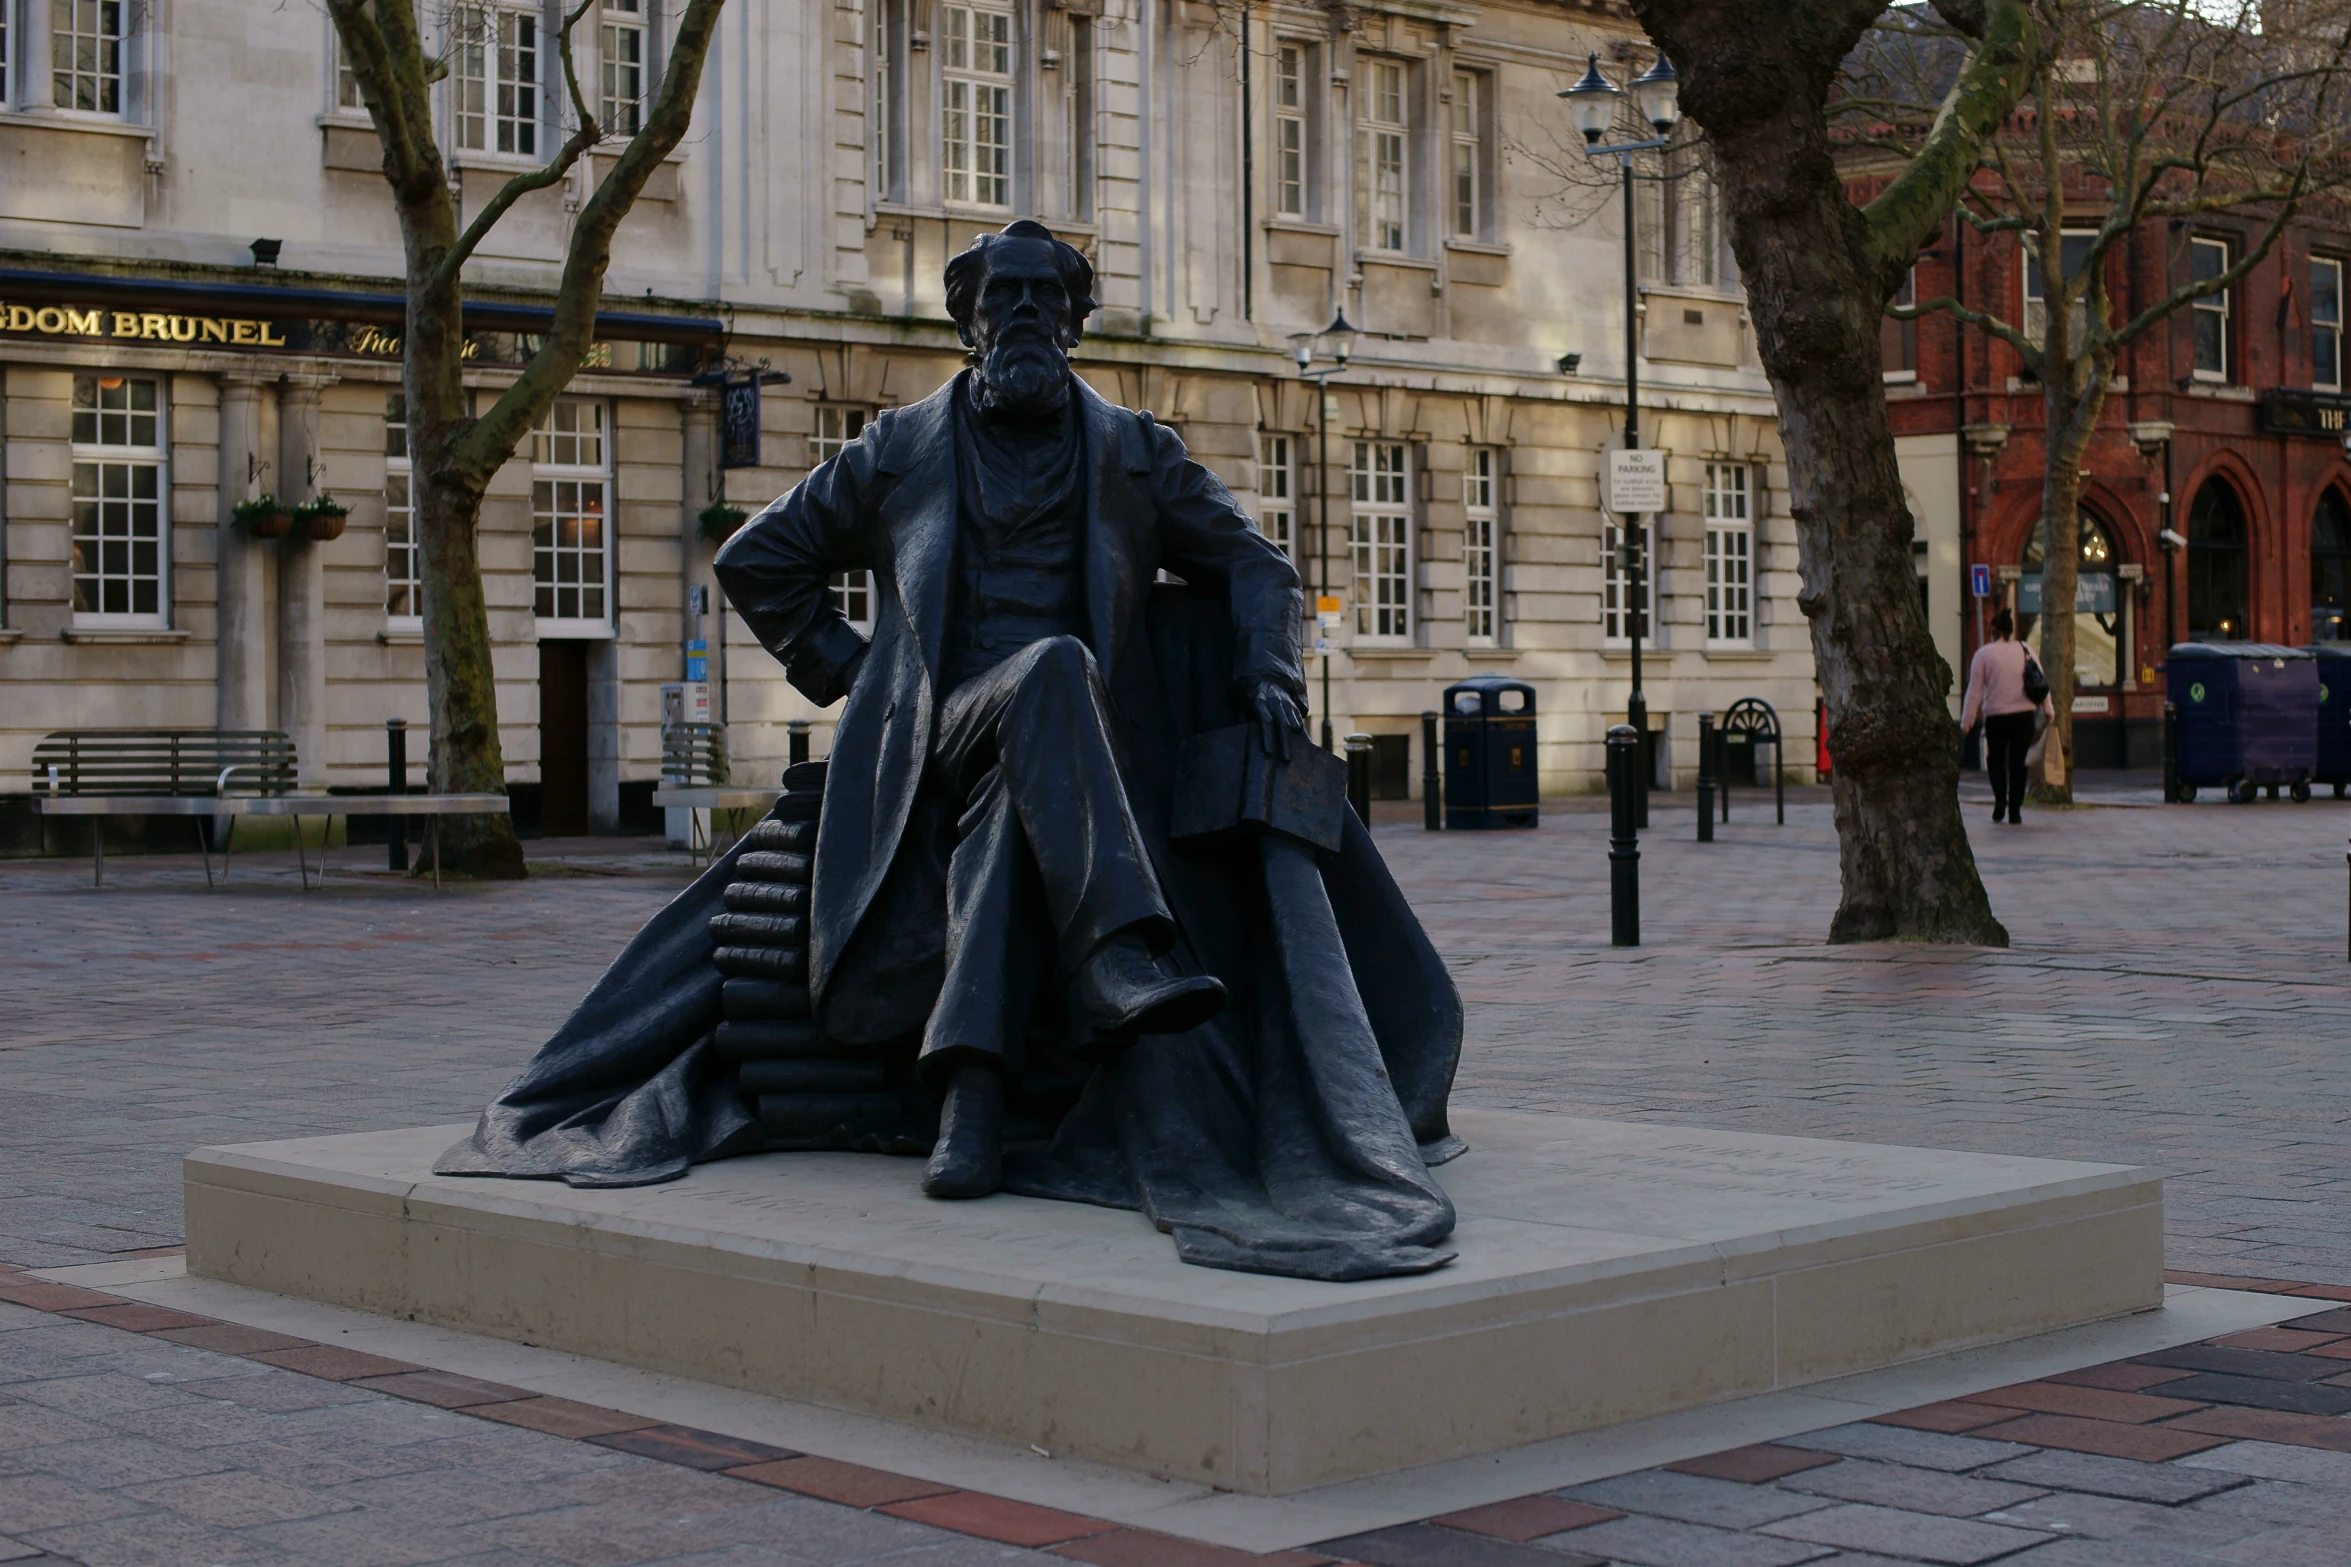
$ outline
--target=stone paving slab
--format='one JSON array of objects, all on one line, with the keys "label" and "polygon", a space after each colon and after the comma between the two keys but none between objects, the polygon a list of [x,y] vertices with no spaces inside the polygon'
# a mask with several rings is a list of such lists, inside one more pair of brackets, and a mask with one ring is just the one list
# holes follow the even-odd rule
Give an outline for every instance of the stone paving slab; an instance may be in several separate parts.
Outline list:
[{"label": "stone paving slab", "polygon": [[[2351,1325],[2325,1316],[2351,1295],[2351,1086],[2339,1064],[2351,1012],[2344,935],[2344,805],[2037,810],[2017,829],[1969,819],[1995,903],[2016,941],[2008,951],[1820,945],[1835,898],[1835,847],[1824,804],[1797,798],[1782,829],[1743,791],[1717,844],[1688,842],[1688,797],[1660,796],[1643,859],[1646,947],[1607,947],[1604,818],[1558,809],[1533,833],[1427,835],[1390,820],[1376,836],[1461,982],[1470,1016],[1459,1097],[1487,1106],[2150,1165],[2167,1175],[2174,1280],[2307,1293],[2314,1308],[2292,1335],[2213,1344],[2195,1366],[2114,1363],[2049,1381],[2179,1402],[2183,1382],[2220,1401],[2189,1411],[2022,1394],[1951,1431],[1872,1421],[1887,1436],[1817,1435],[1716,1463],[1714,1479],[1779,1493],[1774,1521],[1724,1529],[1632,1505],[1589,1504],[1594,1521],[1522,1539],[1437,1523],[1413,1527],[1528,1552],[1531,1567],[1580,1558],[1663,1564],[1726,1540],[1833,1563],[1948,1561],[2024,1539],[2000,1559],[2064,1567],[2345,1563],[2341,1523],[2351,1499],[2351,1417],[2304,1407],[2351,1369]],[[0,864],[0,924],[15,960],[0,1026],[0,1262],[60,1267],[168,1248],[178,1240],[177,1159],[186,1147],[462,1119],[514,1071],[688,868],[622,848],[525,885],[426,889],[348,874],[307,895],[260,856],[231,894],[206,894],[196,860],[123,859],[97,893],[79,863]],[[415,1562],[903,1561],[1012,1567],[1050,1553],[1121,1567],[1216,1567],[1125,1529],[1036,1548],[742,1479],[360,1386],[238,1356],[288,1348],[140,1317],[66,1294],[0,1313],[0,1560]],[[2115,1457],[2079,1446],[2157,1430],[2198,1445],[2178,1458]],[[1932,1510],[2021,1488],[2046,1493],[1968,1516]],[[2002,1428],[2073,1444],[1986,1440]]]}]

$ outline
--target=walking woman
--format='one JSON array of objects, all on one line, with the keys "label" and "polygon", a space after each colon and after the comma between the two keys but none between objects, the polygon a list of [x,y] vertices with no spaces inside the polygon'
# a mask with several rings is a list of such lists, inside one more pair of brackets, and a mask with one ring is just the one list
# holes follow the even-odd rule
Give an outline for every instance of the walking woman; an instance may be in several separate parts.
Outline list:
[{"label": "walking woman", "polygon": [[1994,639],[1979,647],[1971,662],[1961,721],[1963,733],[1972,729],[1980,716],[1984,725],[1987,767],[1994,796],[1993,822],[2019,823],[2026,778],[2026,754],[2034,739],[2036,711],[2054,719],[2054,707],[2045,693],[2037,703],[2027,692],[2027,669],[2035,666],[2030,650],[2015,638],[2015,622],[2009,609],[2002,607],[1990,621]]}]

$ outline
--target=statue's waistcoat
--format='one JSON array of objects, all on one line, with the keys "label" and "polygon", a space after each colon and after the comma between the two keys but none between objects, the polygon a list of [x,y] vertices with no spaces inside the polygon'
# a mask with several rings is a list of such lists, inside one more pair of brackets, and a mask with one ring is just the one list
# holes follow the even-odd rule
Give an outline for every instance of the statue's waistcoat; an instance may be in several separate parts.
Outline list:
[{"label": "statue's waistcoat", "polygon": [[[986,671],[1031,643],[1062,635],[1082,635],[1085,629],[1084,486],[1075,481],[1082,444],[1073,418],[1060,437],[997,445],[967,413],[961,441],[955,606],[945,651],[947,689]],[[1023,469],[1015,479],[1006,469]],[[995,469],[983,479],[982,466]]]}]

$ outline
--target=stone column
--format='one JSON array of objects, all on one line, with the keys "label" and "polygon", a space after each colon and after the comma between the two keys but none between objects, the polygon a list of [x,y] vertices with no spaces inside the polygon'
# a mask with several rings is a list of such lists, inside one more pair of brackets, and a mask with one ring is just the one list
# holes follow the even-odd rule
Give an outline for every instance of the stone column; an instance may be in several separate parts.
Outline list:
[{"label": "stone column", "polygon": [[[278,686],[280,724],[295,742],[300,782],[304,789],[323,789],[327,781],[327,709],[323,545],[311,541],[298,529],[279,545]],[[280,390],[278,496],[292,504],[315,497],[321,471],[318,446],[321,395],[332,376],[287,375]]]},{"label": "stone column", "polygon": [[264,621],[269,543],[255,540],[233,526],[233,507],[264,492],[272,464],[261,450],[263,404],[275,400],[275,387],[258,373],[240,370],[219,375],[219,412],[216,631],[217,727],[236,731],[269,727],[268,651]]}]

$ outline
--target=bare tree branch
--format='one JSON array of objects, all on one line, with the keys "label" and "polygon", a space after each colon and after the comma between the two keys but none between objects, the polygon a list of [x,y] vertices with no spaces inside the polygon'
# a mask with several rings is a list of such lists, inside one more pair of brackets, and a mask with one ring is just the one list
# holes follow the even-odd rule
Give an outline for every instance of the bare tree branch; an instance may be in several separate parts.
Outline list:
[{"label": "bare tree branch", "polygon": [[584,96],[577,73],[573,37],[577,25],[596,0],[583,0],[565,15],[558,41],[558,50],[578,125],[551,161],[541,167],[511,177],[487,202],[438,264],[436,281],[454,283],[467,260],[510,209],[527,194],[556,185],[566,178],[582,156],[603,139],[603,132]]},{"label": "bare tree branch", "polygon": [[688,127],[703,68],[724,0],[688,0],[669,45],[669,57],[661,85],[638,133],[627,142],[611,170],[584,205],[575,222],[558,291],[551,330],[519,377],[466,432],[455,458],[458,468],[483,484],[534,425],[577,370],[591,344],[603,278],[609,266],[611,239],[657,166],[679,145]]}]

